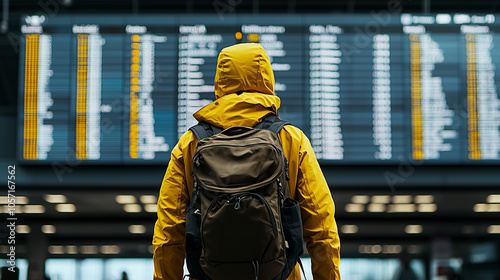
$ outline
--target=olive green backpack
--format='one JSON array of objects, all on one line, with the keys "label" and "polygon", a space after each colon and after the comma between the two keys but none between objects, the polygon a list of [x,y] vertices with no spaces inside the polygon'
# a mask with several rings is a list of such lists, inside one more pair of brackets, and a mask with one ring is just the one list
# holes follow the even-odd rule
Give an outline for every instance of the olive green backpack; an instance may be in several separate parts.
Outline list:
[{"label": "olive green backpack", "polygon": [[191,128],[199,140],[193,159],[194,188],[186,220],[186,258],[190,277],[201,280],[205,279],[218,280],[266,280],[285,279],[291,273],[303,252],[302,222],[298,202],[290,198],[290,192],[288,188],[288,166],[281,142],[277,134],[288,123],[271,114],[254,128],[238,126],[223,130],[206,123],[201,123]]}]

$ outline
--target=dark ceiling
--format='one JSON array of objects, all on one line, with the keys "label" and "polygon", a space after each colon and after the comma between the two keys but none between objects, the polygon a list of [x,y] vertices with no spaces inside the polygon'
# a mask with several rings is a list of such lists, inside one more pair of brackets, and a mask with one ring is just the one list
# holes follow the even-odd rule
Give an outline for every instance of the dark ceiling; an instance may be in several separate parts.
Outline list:
[{"label": "dark ceiling", "polygon": [[349,12],[362,13],[386,10],[393,5],[402,7],[402,11],[411,13],[422,12],[464,12],[493,13],[498,12],[500,2],[488,0],[465,1],[427,0],[392,0],[388,1],[376,0],[339,0],[335,1],[313,0],[211,0],[189,0],[183,1],[151,0],[109,0],[105,1],[97,0],[16,0],[10,2],[11,12],[17,13],[50,12],[73,13],[188,13],[213,13],[219,10],[238,13],[251,13],[255,12],[266,13],[282,13],[286,12],[297,13],[340,13]]}]

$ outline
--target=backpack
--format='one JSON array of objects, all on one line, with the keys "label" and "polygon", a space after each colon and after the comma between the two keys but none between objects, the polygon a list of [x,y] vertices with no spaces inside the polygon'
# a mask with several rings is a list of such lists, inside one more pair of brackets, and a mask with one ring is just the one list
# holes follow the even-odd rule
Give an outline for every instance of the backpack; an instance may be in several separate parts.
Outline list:
[{"label": "backpack", "polygon": [[207,123],[201,123],[191,128],[199,140],[193,158],[193,167],[194,187],[189,207],[186,211],[186,237],[185,242],[187,266],[191,277],[200,280],[256,280],[271,280],[286,279],[294,268],[303,252],[302,222],[299,203],[291,198],[288,186],[288,165],[278,133],[287,123],[274,115],[270,115],[254,128],[239,126],[223,130]]}]

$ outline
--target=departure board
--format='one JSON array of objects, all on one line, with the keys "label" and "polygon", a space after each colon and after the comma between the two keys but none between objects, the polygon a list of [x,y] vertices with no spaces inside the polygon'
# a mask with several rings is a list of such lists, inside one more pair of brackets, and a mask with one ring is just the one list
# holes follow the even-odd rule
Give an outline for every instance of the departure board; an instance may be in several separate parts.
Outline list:
[{"label": "departure board", "polygon": [[495,15],[439,14],[429,15],[395,14],[371,15],[231,15],[222,17],[205,15],[190,16],[162,15],[133,16],[125,15],[77,15],[46,18],[38,15],[23,17],[20,60],[18,157],[21,162],[46,164],[72,162],[102,164],[166,164],[180,136],[197,122],[192,114],[214,100],[214,80],[218,54],[225,47],[240,43],[253,42],[260,43],[268,53],[275,76],[275,94],[281,98],[280,116],[304,131],[309,138],[318,159],[325,163],[370,164],[397,164],[403,161],[418,161],[443,164],[500,163],[500,96],[497,88],[500,78],[496,71],[500,66],[500,26]]}]

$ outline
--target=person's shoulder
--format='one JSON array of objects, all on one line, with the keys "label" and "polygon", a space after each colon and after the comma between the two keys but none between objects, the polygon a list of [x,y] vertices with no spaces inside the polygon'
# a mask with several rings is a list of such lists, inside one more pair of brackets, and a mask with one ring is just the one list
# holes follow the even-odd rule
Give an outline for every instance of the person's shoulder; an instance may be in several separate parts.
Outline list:
[{"label": "person's shoulder", "polygon": [[281,138],[285,137],[290,140],[295,141],[301,142],[303,139],[307,139],[307,137],[303,131],[299,128],[295,126],[292,124],[288,124],[283,127],[280,133]]},{"label": "person's shoulder", "polygon": [[179,139],[179,141],[182,140],[186,141],[195,140],[196,138],[195,134],[194,133],[191,129],[189,129],[183,133]]},{"label": "person's shoulder", "polygon": [[194,133],[193,133],[190,129],[183,133],[179,139],[177,146],[179,148],[182,150],[186,149],[188,147],[193,144],[196,144],[197,140],[197,139]]}]

